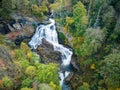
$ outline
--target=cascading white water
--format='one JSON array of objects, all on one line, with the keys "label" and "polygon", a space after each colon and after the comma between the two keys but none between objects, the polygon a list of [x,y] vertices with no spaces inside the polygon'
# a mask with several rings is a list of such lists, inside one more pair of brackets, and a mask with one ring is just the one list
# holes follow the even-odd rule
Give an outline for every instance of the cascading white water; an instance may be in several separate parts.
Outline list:
[{"label": "cascading white water", "polygon": [[[51,23],[46,25],[42,25],[38,26],[34,35],[29,43],[29,45],[30,45],[32,49],[36,49],[41,43],[42,45],[42,39],[45,38],[48,42],[52,43],[55,51],[57,51],[61,52],[62,58],[62,64],[61,66],[65,67],[69,65],[71,60],[71,57],[73,53],[71,50],[58,43],[58,37],[55,24],[55,20],[51,18],[49,18],[49,20]],[[70,71],[66,71],[66,70],[64,71],[60,70],[59,74],[60,80],[61,78],[60,83],[61,87],[62,86],[65,78],[69,75]]]}]

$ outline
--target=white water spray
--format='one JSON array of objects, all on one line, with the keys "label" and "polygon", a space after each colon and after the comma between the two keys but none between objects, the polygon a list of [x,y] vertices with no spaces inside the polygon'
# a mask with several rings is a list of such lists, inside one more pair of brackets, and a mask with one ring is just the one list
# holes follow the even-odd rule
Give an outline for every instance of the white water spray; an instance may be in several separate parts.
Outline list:
[{"label": "white water spray", "polygon": [[[49,17],[49,21],[52,23],[46,25],[42,25],[38,26],[34,35],[29,43],[29,45],[30,45],[32,49],[36,49],[41,43],[42,45],[42,40],[43,38],[47,40],[48,42],[52,43],[53,46],[55,51],[57,51],[61,52],[62,56],[61,55],[62,59],[62,64],[61,66],[65,67],[69,65],[71,60],[71,57],[73,53],[71,50],[58,43],[58,37],[55,24],[55,20],[50,18]],[[61,87],[62,86],[65,78],[69,75],[70,71],[66,71],[66,70],[64,71],[60,70],[59,74],[60,80],[61,78],[60,83]]]}]

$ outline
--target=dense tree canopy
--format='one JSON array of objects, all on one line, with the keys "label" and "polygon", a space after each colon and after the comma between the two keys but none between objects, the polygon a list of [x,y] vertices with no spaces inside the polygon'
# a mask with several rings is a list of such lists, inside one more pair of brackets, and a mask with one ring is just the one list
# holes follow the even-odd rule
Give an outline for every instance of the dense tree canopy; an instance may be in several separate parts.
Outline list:
[{"label": "dense tree canopy", "polygon": [[[56,21],[56,25],[58,33],[60,43],[67,45],[73,48],[73,51],[77,59],[78,67],[80,67],[82,74],[80,74],[76,71],[74,79],[71,84],[72,90],[119,90],[120,88],[120,45],[120,0],[1,0],[0,3],[0,47],[3,46],[9,51],[10,51],[10,55],[13,60],[16,72],[16,76],[8,75],[1,76],[3,72],[0,72],[0,90],[7,90],[7,89],[11,90],[15,89],[16,90],[32,90],[35,85],[38,85],[39,90],[41,90],[41,87],[46,90],[50,89],[51,90],[61,90],[61,87],[59,86],[58,69],[59,66],[55,63],[43,64],[41,59],[34,53],[30,49],[27,44],[31,36],[26,39],[20,45],[15,45],[15,40],[9,40],[8,35],[10,34],[3,34],[4,30],[7,30],[10,23],[8,22],[16,22],[20,20],[15,20],[10,16],[14,13],[20,14],[26,17],[33,17],[39,22],[44,20],[52,13]],[[1,68],[4,67],[4,63],[2,62],[3,56],[2,58],[3,54],[0,50],[0,64]],[[17,31],[21,36],[24,34],[18,31]],[[31,26],[35,27],[38,25],[31,24]],[[11,35],[12,39],[16,35],[16,31],[15,35]],[[6,66],[3,70],[7,70]],[[15,28],[12,26],[13,30]],[[21,29],[25,29],[24,27]],[[28,20],[32,21],[31,19]]]}]

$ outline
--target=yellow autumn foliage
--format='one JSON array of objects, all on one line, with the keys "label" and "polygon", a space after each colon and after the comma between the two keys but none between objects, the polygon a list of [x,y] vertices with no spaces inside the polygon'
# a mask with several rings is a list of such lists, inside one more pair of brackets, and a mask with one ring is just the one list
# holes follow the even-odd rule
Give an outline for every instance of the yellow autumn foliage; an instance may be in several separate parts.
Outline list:
[{"label": "yellow autumn foliage", "polygon": [[26,68],[25,73],[26,74],[31,77],[35,76],[36,72],[36,67],[34,66],[30,66]]},{"label": "yellow autumn foliage", "polygon": [[52,90],[61,90],[61,88],[62,87],[58,86],[51,81],[49,85],[54,89]]},{"label": "yellow autumn foliage", "polygon": [[96,69],[96,68],[95,64],[91,64],[90,69],[94,69],[92,70]]},{"label": "yellow autumn foliage", "polygon": [[108,90],[120,90],[120,88],[118,88],[108,87]]},{"label": "yellow autumn foliage", "polygon": [[47,6],[43,5],[45,6],[41,6],[40,9],[41,12],[48,12],[48,10]]},{"label": "yellow autumn foliage", "polygon": [[70,25],[74,23],[74,20],[70,17],[66,17],[66,22],[69,26]]},{"label": "yellow autumn foliage", "polygon": [[30,59],[32,56],[32,52],[28,52],[27,55],[27,59]]},{"label": "yellow autumn foliage", "polygon": [[79,37],[74,37],[72,41],[73,47],[75,48],[79,48],[82,43],[83,43],[84,39],[85,38],[81,36]]},{"label": "yellow autumn foliage", "polygon": [[27,55],[27,54],[31,52],[31,51],[27,44],[23,42],[22,42],[20,46],[20,48],[23,52],[23,53]]},{"label": "yellow autumn foliage", "polygon": [[35,12],[39,12],[40,10],[40,8],[36,5],[32,5],[32,10]]},{"label": "yellow autumn foliage", "polygon": [[62,10],[61,9],[61,6],[62,0],[59,0],[55,3],[50,5],[51,10],[58,11]]}]

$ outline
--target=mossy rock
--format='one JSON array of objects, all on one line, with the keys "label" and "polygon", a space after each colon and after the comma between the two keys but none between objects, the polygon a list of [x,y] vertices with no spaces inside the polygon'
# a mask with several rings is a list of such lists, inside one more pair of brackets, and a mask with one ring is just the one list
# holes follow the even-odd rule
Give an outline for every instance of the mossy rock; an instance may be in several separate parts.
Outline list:
[{"label": "mossy rock", "polygon": [[39,86],[39,90],[53,90],[53,88],[47,84],[43,83],[44,84],[39,84],[38,88]]},{"label": "mossy rock", "polygon": [[58,32],[59,42],[59,43],[63,43],[61,44],[65,43],[66,37],[62,32]]}]

